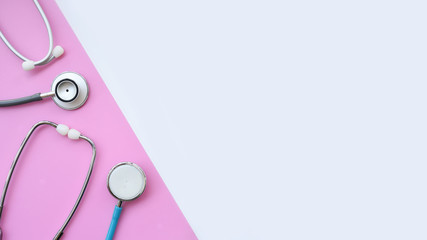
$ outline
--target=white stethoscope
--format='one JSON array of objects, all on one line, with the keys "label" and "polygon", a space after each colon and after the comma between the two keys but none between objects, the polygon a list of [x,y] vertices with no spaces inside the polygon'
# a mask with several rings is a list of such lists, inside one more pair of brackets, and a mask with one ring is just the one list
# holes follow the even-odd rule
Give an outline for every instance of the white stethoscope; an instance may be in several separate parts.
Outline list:
[{"label": "white stethoscope", "polygon": [[30,96],[15,99],[7,100],[0,100],[0,107],[6,107],[24,104],[26,103],[43,100],[43,99],[48,97],[52,97],[53,101],[60,107],[67,110],[73,110],[78,108],[82,106],[86,101],[88,97],[89,92],[89,88],[87,83],[85,79],[80,75],[74,72],[64,72],[56,77],[51,87],[51,91],[46,93],[37,93]]},{"label": "white stethoscope", "polygon": [[[5,199],[6,195],[12,175],[17,164],[19,158],[26,144],[33,133],[37,128],[43,125],[48,125],[56,128],[57,132],[62,135],[67,135],[69,139],[77,140],[80,139],[87,141],[91,145],[92,149],[92,156],[88,171],[84,182],[79,195],[71,211],[63,224],[53,239],[60,239],[63,234],[65,229],[76,211],[84,194],[90,179],[94,164],[96,155],[96,149],[94,144],[92,140],[85,136],[81,135],[81,133],[74,129],[70,129],[65,125],[61,124],[57,124],[53,122],[47,121],[42,121],[35,124],[28,133],[20,146],[18,151],[12,164],[5,183],[3,192],[0,201],[0,221],[3,212]],[[2,232],[0,228],[0,240],[2,239]]]},{"label": "white stethoscope", "polygon": [[60,46],[55,46],[57,47],[53,48],[53,42],[52,31],[48,20],[43,10],[38,2],[38,0],[34,0],[34,3],[36,6],[41,15],[46,26],[49,38],[49,48],[48,52],[44,58],[40,60],[36,61],[31,60],[27,58],[17,51],[10,43],[6,38],[2,32],[0,30],[0,37],[9,49],[18,57],[23,60],[22,66],[24,70],[31,70],[35,68],[35,66],[39,66],[44,65],[50,62],[54,59],[59,57],[64,53],[64,49]]},{"label": "white stethoscope", "polygon": [[112,219],[107,235],[106,240],[112,240],[113,238],[122,209],[122,201],[130,201],[135,199],[142,195],[145,189],[146,185],[146,176],[143,170],[139,166],[134,163],[128,162],[122,162],[113,167],[110,171],[108,175],[107,182],[107,187],[110,193],[119,201],[114,210]]}]

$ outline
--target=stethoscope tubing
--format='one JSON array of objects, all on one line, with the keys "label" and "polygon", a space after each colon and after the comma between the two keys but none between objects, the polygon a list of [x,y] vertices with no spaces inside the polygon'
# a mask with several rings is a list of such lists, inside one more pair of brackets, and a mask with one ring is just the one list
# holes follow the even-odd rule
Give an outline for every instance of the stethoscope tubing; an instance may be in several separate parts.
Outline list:
[{"label": "stethoscope tubing", "polygon": [[20,105],[32,102],[39,101],[43,100],[44,98],[51,97],[55,96],[55,92],[49,92],[47,93],[36,93],[32,95],[14,99],[4,100],[0,100],[0,107],[9,107],[13,106]]},{"label": "stethoscope tubing", "polygon": [[[85,136],[81,135],[80,134],[79,138],[86,141],[91,145],[92,149],[92,156],[88,171],[82,188],[76,201],[72,209],[67,218],[53,239],[55,240],[60,239],[64,232],[72,217],[76,211],[86,190],[90,177],[92,173],[95,160],[96,156],[96,149],[95,145],[92,140]],[[48,121],[42,121],[35,124],[30,130],[21,144],[12,164],[5,183],[2,195],[0,201],[0,221],[2,214],[5,200],[7,192],[11,179],[13,173],[23,150],[31,136],[37,128],[43,125],[47,125],[57,128],[58,124]]]},{"label": "stethoscope tubing", "polygon": [[44,99],[41,97],[41,93],[37,93],[29,96],[14,99],[4,100],[0,100],[0,107],[7,107],[19,105],[36,101],[40,101]]},{"label": "stethoscope tubing", "polygon": [[[7,107],[19,105],[28,103],[36,101],[40,101],[44,99],[43,98],[56,96],[57,98],[63,102],[70,102],[77,98],[79,91],[79,89],[75,81],[74,81],[70,79],[63,79],[57,83],[54,91],[46,93],[37,93],[32,95],[14,99],[4,100],[0,100],[0,107]],[[76,93],[75,95],[72,99],[66,100],[60,97],[60,95],[58,92],[58,86],[64,81],[68,81],[73,83],[76,87]]]},{"label": "stethoscope tubing", "polygon": [[108,231],[106,238],[106,240],[113,240],[113,239],[117,226],[121,214],[122,208],[122,207],[116,205],[114,210],[113,215]]}]

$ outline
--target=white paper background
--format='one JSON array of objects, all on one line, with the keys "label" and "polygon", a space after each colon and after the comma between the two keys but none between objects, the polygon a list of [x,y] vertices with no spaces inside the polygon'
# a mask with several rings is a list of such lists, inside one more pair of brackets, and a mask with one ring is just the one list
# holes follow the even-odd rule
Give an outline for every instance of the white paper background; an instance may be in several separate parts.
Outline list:
[{"label": "white paper background", "polygon": [[56,0],[88,53],[199,238],[205,240],[234,239],[426,239],[427,209],[426,180],[427,134],[426,121],[426,66],[427,62],[426,5],[425,1],[274,1],[244,1],[234,0],[204,1]]}]

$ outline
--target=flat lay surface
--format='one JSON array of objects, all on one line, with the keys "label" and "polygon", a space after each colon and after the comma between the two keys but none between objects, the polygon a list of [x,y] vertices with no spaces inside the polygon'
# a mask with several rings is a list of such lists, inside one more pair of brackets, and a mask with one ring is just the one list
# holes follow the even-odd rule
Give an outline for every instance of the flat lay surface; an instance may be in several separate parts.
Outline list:
[{"label": "flat lay surface", "polygon": [[[25,96],[40,92],[49,92],[53,81],[57,75],[65,71],[75,71],[85,77],[89,85],[89,97],[84,106],[77,110],[69,111],[61,109],[50,99],[19,106],[0,108],[0,131],[3,136],[0,141],[0,181],[3,183],[20,144],[32,126],[39,121],[46,120],[64,124],[76,129],[93,140],[98,150],[92,177],[79,207],[61,239],[105,239],[117,200],[107,190],[107,176],[111,168],[118,163],[129,161],[141,165],[147,176],[147,185],[144,193],[140,198],[123,204],[123,210],[117,228],[116,239],[195,239],[194,234],[123,115],[54,1],[43,0],[39,2],[50,20],[55,42],[61,44],[65,50],[65,54],[50,64],[30,71],[24,71],[21,66],[22,61],[12,54],[4,44],[0,43],[0,99],[7,99]],[[6,199],[0,224],[3,234],[3,240],[12,239],[52,239],[68,215],[79,193],[89,166],[92,151],[86,142],[70,140],[58,134],[54,128],[41,126],[32,136],[23,152],[13,175]],[[49,42],[44,24],[32,1],[0,1],[0,28],[13,45],[32,59],[45,55]]]},{"label": "flat lay surface", "polygon": [[365,0],[359,1],[285,1],[277,0],[255,1],[228,0],[210,1],[146,1],[56,0],[165,182],[198,237],[204,240],[235,239],[337,239],[427,239],[427,195],[425,191],[427,159],[426,71],[427,61],[426,2],[421,0],[399,1]]},{"label": "flat lay surface", "polygon": [[[116,200],[109,194],[106,184],[108,172],[114,164],[124,161],[135,161],[147,173],[147,189],[139,199],[124,205],[117,231],[117,239],[194,239],[193,234],[155,170],[155,166],[197,236],[200,240],[317,239],[334,240],[427,239],[427,195],[425,191],[427,160],[427,116],[424,111],[427,100],[427,66],[426,2],[421,0],[399,1],[366,0],[358,1],[258,1],[222,0],[216,1],[56,0],[78,39],[73,35],[52,0],[40,0],[52,22],[54,41],[65,48],[64,56],[47,66],[28,72],[22,70],[20,61],[0,42],[0,98],[16,97],[49,90],[54,77],[67,69],[79,72],[89,80],[90,94],[87,104],[80,110],[69,112],[60,109],[51,100],[0,110],[0,181],[4,179],[19,145],[32,124],[43,119],[66,124],[95,140],[99,153],[89,188],[63,239],[103,239],[107,231]],[[65,139],[50,128],[41,128],[25,149],[16,171],[6,200],[7,206],[0,223],[6,239],[50,239],[68,214],[80,188],[89,163],[91,150],[86,143]],[[43,23],[30,0],[1,0],[0,5],[0,28],[17,47],[31,57],[44,56],[48,42]],[[136,137],[140,140],[153,164],[148,159]],[[119,106],[126,118],[120,115]]]}]

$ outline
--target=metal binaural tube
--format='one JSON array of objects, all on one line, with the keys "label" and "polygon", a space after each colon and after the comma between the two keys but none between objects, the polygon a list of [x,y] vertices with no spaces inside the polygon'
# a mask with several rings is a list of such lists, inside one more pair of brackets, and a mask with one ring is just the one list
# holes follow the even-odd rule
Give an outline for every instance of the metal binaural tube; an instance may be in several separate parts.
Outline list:
[{"label": "metal binaural tube", "polygon": [[96,149],[95,145],[92,140],[85,136],[81,135],[80,138],[86,141],[91,145],[92,149],[92,156],[88,172],[85,179],[83,186],[75,203],[69,215],[64,223],[60,229],[57,233],[54,239],[59,239],[62,235],[69,222],[77,209],[78,206],[85,192],[92,173],[96,155]]},{"label": "metal binaural tube", "polygon": [[11,179],[13,173],[20,156],[26,144],[31,136],[35,130],[37,128],[42,125],[49,125],[55,127],[57,126],[57,124],[49,121],[41,121],[34,125],[30,130],[24,139],[20,146],[13,162],[10,169],[5,183],[2,195],[0,201],[0,220],[1,220],[4,203],[7,192]]},{"label": "metal binaural tube", "polygon": [[[63,234],[65,229],[76,211],[87,188],[93,168],[96,156],[96,149],[95,145],[92,140],[85,136],[81,135],[78,138],[87,141],[91,145],[92,149],[92,155],[91,160],[87,174],[83,185],[79,195],[70,213],[64,223],[59,230],[53,239],[60,239]],[[9,171],[0,200],[0,219],[1,221],[2,212],[7,192],[13,173],[15,169],[20,156],[29,139],[34,132],[39,126],[44,125],[49,125],[56,128],[58,124],[48,121],[42,121],[35,124],[30,130],[26,136],[21,144]],[[1,240],[2,236],[2,232],[0,228],[0,240]]]},{"label": "metal binaural tube", "polygon": [[[42,8],[38,2],[38,0],[33,0],[35,5],[41,16],[45,24],[48,33],[49,43],[49,48],[48,52],[45,57],[38,61],[34,61],[34,65],[36,66],[43,65],[49,62],[53,59],[52,53],[53,47],[53,42],[52,31],[48,20]],[[24,56],[14,48],[6,38],[2,32],[0,30],[0,37],[9,49],[18,57],[22,60],[25,61],[32,61]]]}]

